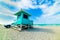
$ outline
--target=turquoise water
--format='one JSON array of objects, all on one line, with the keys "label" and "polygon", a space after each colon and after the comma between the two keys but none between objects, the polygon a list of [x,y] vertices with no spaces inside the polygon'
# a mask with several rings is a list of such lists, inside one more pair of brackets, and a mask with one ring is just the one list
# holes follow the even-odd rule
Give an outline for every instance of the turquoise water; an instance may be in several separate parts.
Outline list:
[{"label": "turquoise water", "polygon": [[35,24],[32,26],[60,26],[60,24]]}]

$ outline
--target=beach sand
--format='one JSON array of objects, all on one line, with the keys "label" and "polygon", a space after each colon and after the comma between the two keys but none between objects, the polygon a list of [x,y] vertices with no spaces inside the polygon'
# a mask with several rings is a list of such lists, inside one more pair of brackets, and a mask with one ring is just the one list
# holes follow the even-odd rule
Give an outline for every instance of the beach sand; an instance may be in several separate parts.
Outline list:
[{"label": "beach sand", "polygon": [[3,29],[0,29],[0,40],[60,40],[60,27],[55,26],[53,27],[54,26],[48,27],[50,26],[40,27],[36,26],[38,27],[33,26],[35,27],[32,29],[23,30],[20,32],[16,30],[9,28],[11,29],[7,29],[3,27]]}]

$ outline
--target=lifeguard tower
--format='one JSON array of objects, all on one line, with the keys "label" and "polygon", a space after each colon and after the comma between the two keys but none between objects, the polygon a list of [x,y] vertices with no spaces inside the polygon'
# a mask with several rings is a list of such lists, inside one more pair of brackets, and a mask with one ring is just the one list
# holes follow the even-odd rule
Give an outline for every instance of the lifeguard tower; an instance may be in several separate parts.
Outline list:
[{"label": "lifeguard tower", "polygon": [[31,16],[31,15],[23,10],[21,9],[20,11],[13,15],[16,15],[17,17],[16,21],[10,25],[5,25],[6,28],[15,27],[17,27],[21,30],[27,28],[32,28],[33,22],[33,21],[28,18]]},{"label": "lifeguard tower", "polygon": [[18,26],[16,27],[19,27],[21,29],[28,28],[32,28],[33,22],[33,21],[28,18],[31,16],[31,15],[23,10],[21,9],[20,11],[15,14],[13,14],[17,16],[17,19],[15,23],[14,24]]}]

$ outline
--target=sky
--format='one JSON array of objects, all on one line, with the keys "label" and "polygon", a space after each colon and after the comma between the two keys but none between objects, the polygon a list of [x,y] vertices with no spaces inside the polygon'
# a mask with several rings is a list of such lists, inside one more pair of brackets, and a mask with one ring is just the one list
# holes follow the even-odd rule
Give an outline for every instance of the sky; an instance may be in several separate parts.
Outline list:
[{"label": "sky", "polygon": [[25,11],[31,14],[32,15],[30,19],[33,20],[34,24],[60,24],[60,0],[0,0],[0,24],[8,24],[12,23],[16,21],[16,16],[14,14],[21,10],[21,8]]}]

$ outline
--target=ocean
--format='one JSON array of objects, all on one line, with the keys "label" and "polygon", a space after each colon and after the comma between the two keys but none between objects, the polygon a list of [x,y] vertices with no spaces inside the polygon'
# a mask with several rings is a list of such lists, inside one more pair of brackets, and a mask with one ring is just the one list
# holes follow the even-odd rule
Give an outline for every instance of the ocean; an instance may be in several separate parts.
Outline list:
[{"label": "ocean", "polygon": [[60,26],[60,24],[33,24],[33,26]]}]

